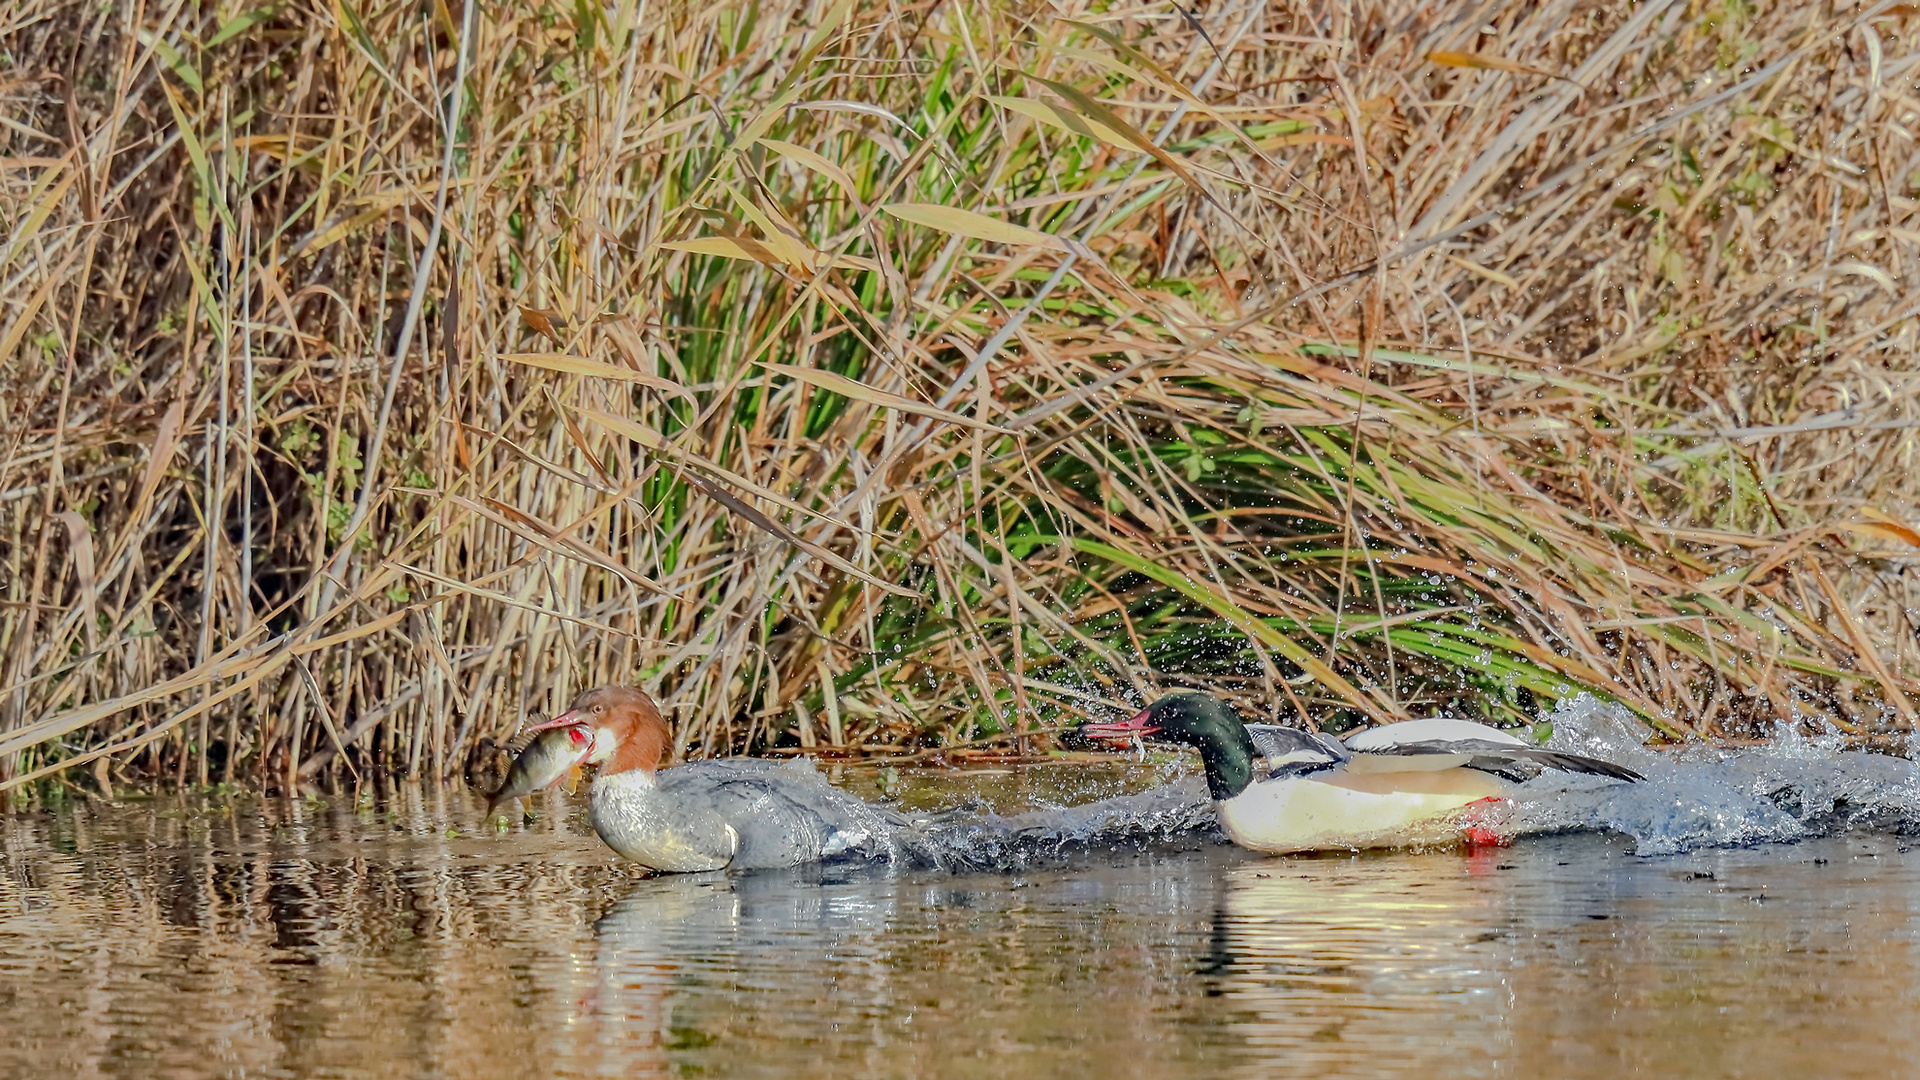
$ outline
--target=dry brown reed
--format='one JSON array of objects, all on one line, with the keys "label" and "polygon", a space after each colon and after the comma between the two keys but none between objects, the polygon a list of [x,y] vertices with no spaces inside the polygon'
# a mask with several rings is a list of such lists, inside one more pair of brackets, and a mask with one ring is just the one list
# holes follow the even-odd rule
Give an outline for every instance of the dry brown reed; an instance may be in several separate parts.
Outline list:
[{"label": "dry brown reed", "polygon": [[1910,727],[1920,697],[1914,464],[1920,22],[1913,5],[1586,0],[1158,5],[736,4],[159,4],[24,0],[0,16],[0,202],[11,225],[0,264],[0,788],[91,762],[96,783],[245,781],[279,788],[373,771],[452,777],[471,747],[603,680],[655,688],[678,720],[677,753],[927,747],[1012,740],[1176,682],[1208,682],[1284,718],[1339,724],[1446,708],[1511,721],[1582,690],[1617,698],[1672,738],[1750,734],[1792,717],[1864,732]]}]

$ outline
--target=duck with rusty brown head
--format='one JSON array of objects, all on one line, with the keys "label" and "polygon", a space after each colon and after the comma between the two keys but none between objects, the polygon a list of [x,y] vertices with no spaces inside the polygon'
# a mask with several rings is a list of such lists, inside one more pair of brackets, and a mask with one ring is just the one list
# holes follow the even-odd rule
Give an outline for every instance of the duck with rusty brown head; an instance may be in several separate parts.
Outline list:
[{"label": "duck with rusty brown head", "polygon": [[532,730],[575,729],[587,735],[579,761],[599,766],[591,789],[590,820],[601,839],[623,858],[658,871],[677,872],[788,867],[841,856],[893,858],[913,827],[905,819],[832,786],[804,759],[781,763],[745,758],[702,761],[661,769],[671,740],[669,730],[652,698],[634,687],[605,686],[579,694],[568,710]]}]

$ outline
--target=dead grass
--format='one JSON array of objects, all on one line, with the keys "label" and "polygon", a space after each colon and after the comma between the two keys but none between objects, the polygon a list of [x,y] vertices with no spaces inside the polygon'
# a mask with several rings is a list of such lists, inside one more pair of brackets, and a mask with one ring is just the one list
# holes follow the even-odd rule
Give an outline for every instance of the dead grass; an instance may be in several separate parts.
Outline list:
[{"label": "dead grass", "polygon": [[1687,3],[1209,4],[1192,21],[1163,6],[757,4],[258,7],[25,0],[0,18],[0,202],[13,225],[0,256],[0,789],[91,761],[97,783],[242,781],[280,787],[349,774],[456,775],[469,748],[599,681],[641,682],[672,705],[682,754],[1030,741],[1035,732],[1178,681],[1219,685],[1278,715],[1337,724],[1448,709],[1510,721],[1583,689],[1620,699],[1673,738],[1753,734],[1786,717],[1869,731],[1909,728],[1920,691],[1914,464],[1920,20],[1909,5]]}]

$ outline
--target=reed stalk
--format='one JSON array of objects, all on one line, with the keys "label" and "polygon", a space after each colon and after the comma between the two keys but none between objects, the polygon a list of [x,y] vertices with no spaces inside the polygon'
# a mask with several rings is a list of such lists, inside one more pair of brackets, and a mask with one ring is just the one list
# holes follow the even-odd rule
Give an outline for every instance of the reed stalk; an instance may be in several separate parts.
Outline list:
[{"label": "reed stalk", "polygon": [[22,1],[0,16],[0,203],[9,222],[0,268],[0,790],[89,765],[96,785],[233,781],[278,788],[377,774],[453,778],[472,749],[602,681],[643,684],[669,707],[683,757],[801,747],[828,754],[1001,743],[1035,749],[1061,724],[1178,685],[1214,685],[1281,721],[1340,726],[1445,711],[1512,724],[1580,692],[1617,700],[1669,739],[1764,735],[1782,720],[1870,733],[1909,729],[1920,690],[1915,464],[1919,22],[1910,5],[1586,0],[1165,5],[748,3],[269,4]]}]

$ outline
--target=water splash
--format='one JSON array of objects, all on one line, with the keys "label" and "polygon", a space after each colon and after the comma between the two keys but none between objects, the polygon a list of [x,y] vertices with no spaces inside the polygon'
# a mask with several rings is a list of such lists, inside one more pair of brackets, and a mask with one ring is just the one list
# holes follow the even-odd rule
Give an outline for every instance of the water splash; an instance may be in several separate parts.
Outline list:
[{"label": "water splash", "polygon": [[1085,851],[1105,849],[1138,849],[1197,843],[1224,843],[1204,779],[1190,775],[1137,794],[1119,795],[1079,805],[1046,807],[1011,815],[985,814],[971,820],[942,822],[922,831],[926,843],[918,848],[931,861],[944,866],[1008,871],[1058,861]]},{"label": "water splash", "polygon": [[1598,756],[1628,765],[1646,775],[1643,784],[1612,784],[1564,774],[1546,774],[1521,786],[1510,825],[1519,835],[1600,830],[1628,836],[1641,855],[1670,854],[1702,848],[1790,842],[1856,828],[1901,834],[1920,832],[1920,765],[1888,755],[1844,749],[1838,734],[1807,736],[1787,731],[1767,747],[1728,749],[1700,746],[1669,753],[1652,751],[1641,743],[1642,727],[1623,709],[1583,695],[1563,703],[1549,718],[1554,729],[1548,748]]}]

